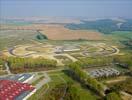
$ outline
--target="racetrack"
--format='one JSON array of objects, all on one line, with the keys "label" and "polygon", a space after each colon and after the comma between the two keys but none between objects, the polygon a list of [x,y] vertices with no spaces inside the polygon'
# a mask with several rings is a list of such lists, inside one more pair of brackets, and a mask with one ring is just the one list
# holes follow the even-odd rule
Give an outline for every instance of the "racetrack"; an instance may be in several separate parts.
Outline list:
[{"label": "racetrack", "polygon": [[[69,59],[74,62],[77,61],[79,56],[77,57],[71,55],[79,55],[77,54],[81,55],[83,57],[91,57],[99,55],[100,56],[104,56],[115,55],[119,54],[119,50],[120,51],[116,46],[111,46],[104,44],[99,44],[101,43],[95,44],[96,43],[92,44],[82,45],[80,44],[76,46],[71,46],[69,43],[69,47],[67,44],[66,46],[62,45],[58,45],[44,44],[32,44],[18,45],[13,47],[8,50],[8,52],[3,52],[8,55],[7,56],[13,55],[11,56],[22,57],[34,57],[32,58],[42,57],[48,59],[52,59],[57,61],[59,65],[63,65],[62,61],[61,60],[56,58],[55,56],[63,56]],[[58,53],[57,54],[57,50],[62,51]],[[79,51],[75,51],[76,48]],[[8,54],[9,52],[9,55]]]}]

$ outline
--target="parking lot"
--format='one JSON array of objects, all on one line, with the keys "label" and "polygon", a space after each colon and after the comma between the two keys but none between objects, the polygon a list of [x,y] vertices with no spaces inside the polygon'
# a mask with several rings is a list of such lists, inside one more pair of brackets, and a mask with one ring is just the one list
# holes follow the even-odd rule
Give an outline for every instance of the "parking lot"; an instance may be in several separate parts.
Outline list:
[{"label": "parking lot", "polygon": [[116,75],[117,76],[121,73],[119,71],[113,68],[108,67],[104,68],[94,69],[89,72],[89,75],[96,78],[101,77],[115,76]]},{"label": "parking lot", "polygon": [[25,83],[26,82],[33,78],[34,75],[32,74],[15,74],[17,75],[12,75],[1,77],[0,76],[0,80],[4,80],[2,79],[7,80],[13,80]]}]

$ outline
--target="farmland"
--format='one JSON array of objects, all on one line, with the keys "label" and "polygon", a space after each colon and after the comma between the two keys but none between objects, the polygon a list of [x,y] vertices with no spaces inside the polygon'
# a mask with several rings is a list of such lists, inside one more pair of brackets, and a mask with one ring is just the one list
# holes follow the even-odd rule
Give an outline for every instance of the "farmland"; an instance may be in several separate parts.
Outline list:
[{"label": "farmland", "polygon": [[57,25],[44,25],[42,30],[45,30],[43,31],[39,31],[42,33],[46,35],[49,39],[54,40],[76,40],[80,39],[93,40],[101,40],[102,38],[101,33],[95,31],[89,30],[70,30],[64,27],[65,26]]},{"label": "farmland", "polygon": [[65,28],[63,24],[59,25],[61,24],[30,24],[32,25],[17,26],[11,27],[10,25],[8,26],[9,25],[5,26],[6,25],[1,26],[1,30],[2,29],[6,30],[4,29],[22,30],[40,30],[39,32],[47,36],[49,38],[47,39],[54,40],[76,40],[80,39],[93,40],[100,40],[102,39],[101,35],[102,34],[96,31],[90,30],[70,30],[66,28]]}]

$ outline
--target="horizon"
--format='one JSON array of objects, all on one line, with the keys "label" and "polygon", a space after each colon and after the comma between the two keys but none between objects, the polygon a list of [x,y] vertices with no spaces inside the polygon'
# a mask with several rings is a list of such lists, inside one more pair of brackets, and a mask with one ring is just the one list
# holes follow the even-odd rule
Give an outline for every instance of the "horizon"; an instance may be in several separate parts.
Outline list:
[{"label": "horizon", "polygon": [[99,0],[87,0],[89,1],[83,0],[73,0],[69,1],[61,0],[63,1],[58,0],[52,1],[54,0],[48,0],[50,1],[44,0],[45,1],[40,0],[36,1],[34,0],[30,0],[26,1],[26,0],[21,1],[11,0],[0,0],[0,12],[1,18],[18,17],[20,18],[31,17],[52,17],[75,18],[87,18],[91,19],[100,18],[132,18],[132,14],[130,13],[130,9],[132,9],[132,1],[130,0],[124,0],[126,1],[120,0],[113,0],[109,1]]}]

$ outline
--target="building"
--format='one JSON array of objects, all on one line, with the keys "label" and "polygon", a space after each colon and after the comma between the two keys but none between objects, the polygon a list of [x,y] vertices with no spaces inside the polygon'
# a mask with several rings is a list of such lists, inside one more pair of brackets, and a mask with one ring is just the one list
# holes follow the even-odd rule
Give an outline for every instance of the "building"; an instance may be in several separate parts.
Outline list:
[{"label": "building", "polygon": [[71,52],[80,51],[80,48],[75,46],[65,46],[62,48],[63,52]]},{"label": "building", "polygon": [[0,80],[0,100],[15,100],[15,98],[16,98],[22,94],[22,93],[27,92],[31,92],[35,89],[32,85],[25,83],[18,82],[13,80]]},{"label": "building", "polygon": [[18,81],[24,83],[26,83],[31,80],[34,76],[34,74],[30,74],[26,73],[24,74],[20,74],[10,75],[2,77],[0,77],[0,80],[11,80]]}]

